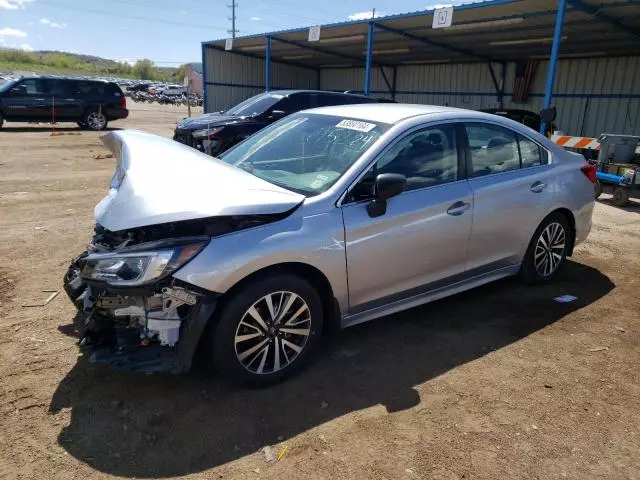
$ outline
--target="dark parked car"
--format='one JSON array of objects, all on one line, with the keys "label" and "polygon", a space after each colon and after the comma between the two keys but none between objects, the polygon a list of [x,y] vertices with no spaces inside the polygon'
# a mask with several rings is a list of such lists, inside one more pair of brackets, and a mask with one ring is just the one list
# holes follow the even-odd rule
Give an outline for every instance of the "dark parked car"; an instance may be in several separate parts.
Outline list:
[{"label": "dark parked car", "polygon": [[317,107],[367,103],[390,103],[390,100],[372,98],[360,95],[323,91],[283,90],[259,94],[244,101],[225,112],[220,112],[187,118],[178,124],[174,134],[174,140],[210,154],[216,156],[270,124],[288,115],[299,111]]},{"label": "dark parked car", "polygon": [[[482,112],[489,113],[510,119],[529,127],[537,132],[540,132],[541,119],[540,115],[532,111],[517,109],[483,109]],[[557,128],[554,123],[548,125],[545,134],[547,136]]]},{"label": "dark parked car", "polygon": [[0,85],[0,128],[4,121],[27,122],[76,122],[80,127],[95,130],[103,130],[111,120],[126,118],[128,114],[125,95],[116,83],[94,80],[38,77],[26,77]]}]

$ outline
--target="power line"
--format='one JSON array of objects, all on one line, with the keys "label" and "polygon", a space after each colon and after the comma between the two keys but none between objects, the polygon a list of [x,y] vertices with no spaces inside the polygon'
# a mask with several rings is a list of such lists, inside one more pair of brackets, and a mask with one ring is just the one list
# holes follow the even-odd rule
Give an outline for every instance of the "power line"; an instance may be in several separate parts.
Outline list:
[{"label": "power line", "polygon": [[[117,13],[101,10],[97,10],[80,7],[65,5],[66,4],[55,3],[45,0],[40,0],[39,3],[52,6],[59,8],[84,12],[98,15],[115,16],[120,19],[128,19],[154,23],[160,23],[175,26],[205,29],[209,31],[213,29],[224,29],[225,27],[221,25],[210,24],[208,25],[174,21],[155,18],[151,18],[140,16],[130,15],[126,15],[119,12]],[[127,2],[123,0],[110,0],[120,3],[126,4]]]}]

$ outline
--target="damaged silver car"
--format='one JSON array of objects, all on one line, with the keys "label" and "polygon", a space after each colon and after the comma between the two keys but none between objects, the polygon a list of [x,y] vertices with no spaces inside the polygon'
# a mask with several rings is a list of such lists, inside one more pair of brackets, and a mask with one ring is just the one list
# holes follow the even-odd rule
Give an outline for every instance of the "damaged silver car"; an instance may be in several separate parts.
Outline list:
[{"label": "damaged silver car", "polygon": [[205,349],[217,371],[239,384],[263,386],[295,373],[309,362],[324,329],[351,326],[515,274],[531,284],[551,281],[575,245],[585,239],[591,226],[595,172],[580,156],[560,150],[546,138],[515,122],[488,114],[447,108],[411,105],[354,105],[311,110],[291,115],[252,136],[217,159],[170,140],[136,131],[109,132],[100,138],[118,159],[108,194],[95,208],[96,228],[87,250],[74,260],[65,276],[65,291],[86,318],[81,343],[92,361],[123,370],[151,372],[187,372],[197,348]]}]

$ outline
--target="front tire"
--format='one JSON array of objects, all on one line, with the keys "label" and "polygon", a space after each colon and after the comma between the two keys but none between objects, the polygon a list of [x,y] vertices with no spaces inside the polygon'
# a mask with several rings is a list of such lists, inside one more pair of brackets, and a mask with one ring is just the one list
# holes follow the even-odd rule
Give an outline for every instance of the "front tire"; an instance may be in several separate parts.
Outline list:
[{"label": "front tire", "polygon": [[565,260],[570,248],[570,242],[574,238],[566,216],[556,211],[550,215],[543,221],[534,234],[524,258],[519,275],[522,280],[530,284],[545,284],[550,282],[557,274]]},{"label": "front tire", "polygon": [[231,382],[248,387],[262,387],[276,383],[300,371],[308,365],[317,349],[323,326],[323,309],[319,294],[313,286],[297,275],[285,273],[266,276],[255,280],[241,287],[224,303],[215,328],[211,330],[212,361],[216,369]]},{"label": "front tire", "polygon": [[4,123],[4,117],[2,113],[0,113],[0,129],[1,129]]}]

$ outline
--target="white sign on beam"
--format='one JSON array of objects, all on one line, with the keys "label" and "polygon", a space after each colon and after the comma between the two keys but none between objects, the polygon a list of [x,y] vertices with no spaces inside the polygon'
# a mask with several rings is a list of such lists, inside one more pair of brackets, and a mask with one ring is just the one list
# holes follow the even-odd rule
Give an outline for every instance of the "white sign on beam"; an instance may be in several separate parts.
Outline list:
[{"label": "white sign on beam", "polygon": [[453,6],[448,6],[450,7],[446,7],[435,9],[433,13],[433,20],[432,27],[433,29],[450,27],[452,24],[453,10]]},{"label": "white sign on beam", "polygon": [[233,46],[233,38],[227,38],[225,42],[225,50],[228,51],[232,50]]},{"label": "white sign on beam", "polygon": [[320,39],[320,33],[321,27],[319,26],[313,26],[309,28],[308,41],[311,42],[319,41]]}]

